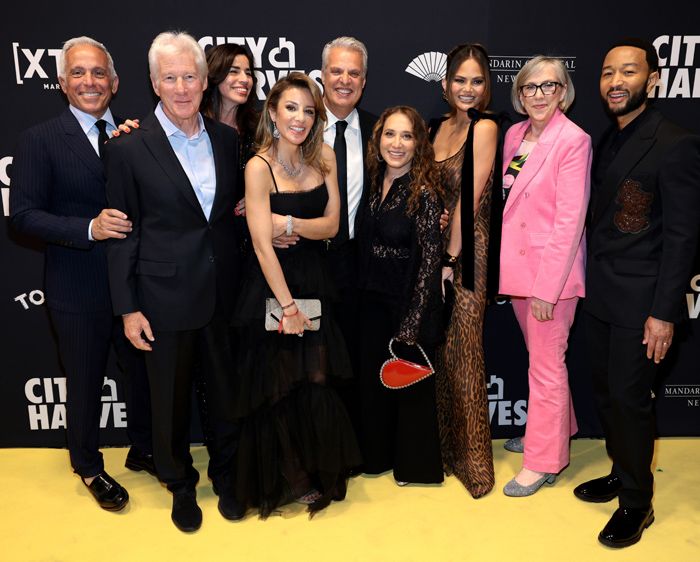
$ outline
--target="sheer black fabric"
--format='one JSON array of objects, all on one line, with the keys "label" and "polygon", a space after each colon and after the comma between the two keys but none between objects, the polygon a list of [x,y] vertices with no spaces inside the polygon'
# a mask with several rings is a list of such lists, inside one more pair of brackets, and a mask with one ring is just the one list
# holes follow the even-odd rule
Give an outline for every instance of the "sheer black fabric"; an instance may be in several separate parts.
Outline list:
[{"label": "sheer black fabric", "polygon": [[[267,517],[279,507],[315,488],[321,493],[321,498],[308,507],[312,513],[345,496],[346,479],[351,468],[361,464],[359,450],[345,407],[329,384],[334,379],[351,378],[351,366],[342,336],[333,318],[331,283],[322,258],[320,242],[302,239],[293,247],[275,250],[293,298],[318,298],[322,304],[321,329],[316,332],[306,331],[303,337],[267,332],[264,328],[265,299],[273,297],[254,254],[250,256],[234,319],[235,339],[238,350],[238,387],[233,412],[242,419],[241,436],[234,472],[234,491],[238,500],[247,506],[258,507],[261,517]],[[271,211],[275,213],[303,218],[315,218],[323,214],[328,198],[326,187],[323,183],[316,188],[301,192],[278,192],[271,194]]]}]

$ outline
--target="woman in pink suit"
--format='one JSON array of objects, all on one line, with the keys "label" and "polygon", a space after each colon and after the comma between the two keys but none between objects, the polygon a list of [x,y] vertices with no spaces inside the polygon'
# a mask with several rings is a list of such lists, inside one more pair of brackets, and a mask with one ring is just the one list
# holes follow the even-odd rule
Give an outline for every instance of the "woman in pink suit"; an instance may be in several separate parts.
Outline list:
[{"label": "woman in pink suit", "polygon": [[500,294],[509,295],[529,352],[529,402],[522,470],[503,488],[507,496],[525,496],[533,494],[545,483],[554,483],[557,474],[569,464],[569,438],[577,429],[570,393],[565,358],[569,334],[579,297],[584,297],[584,223],[590,191],[591,141],[587,134],[564,115],[574,99],[574,87],[562,61],[555,58],[539,56],[529,61],[518,73],[512,89],[512,101],[516,111],[527,115],[528,119],[511,127],[505,136],[503,182],[504,208],[501,253]]}]

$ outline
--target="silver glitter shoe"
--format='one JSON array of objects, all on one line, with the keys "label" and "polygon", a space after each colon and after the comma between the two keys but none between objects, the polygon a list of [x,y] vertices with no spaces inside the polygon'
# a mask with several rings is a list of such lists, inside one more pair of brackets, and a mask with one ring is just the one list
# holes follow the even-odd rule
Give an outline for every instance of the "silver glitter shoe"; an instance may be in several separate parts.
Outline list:
[{"label": "silver glitter shoe", "polygon": [[536,492],[546,483],[551,485],[556,481],[557,474],[545,473],[539,479],[530,485],[526,486],[519,484],[514,478],[505,485],[502,492],[507,496],[514,497],[523,497],[532,495]]},{"label": "silver glitter shoe", "polygon": [[524,453],[524,445],[522,441],[522,437],[516,437],[507,440],[504,444],[504,447],[507,451],[517,453]]}]

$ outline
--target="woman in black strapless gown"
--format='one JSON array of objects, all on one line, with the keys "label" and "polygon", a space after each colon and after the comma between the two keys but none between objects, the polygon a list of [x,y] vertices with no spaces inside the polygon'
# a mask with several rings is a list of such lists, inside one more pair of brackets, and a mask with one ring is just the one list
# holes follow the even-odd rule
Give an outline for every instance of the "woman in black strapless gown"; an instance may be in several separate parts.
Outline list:
[{"label": "woman in black strapless gown", "polygon": [[[351,377],[351,368],[344,342],[332,315],[332,290],[321,252],[322,241],[336,234],[339,222],[339,200],[334,153],[322,141],[325,111],[317,85],[302,73],[292,73],[275,84],[267,98],[258,129],[259,151],[246,168],[246,197],[247,217],[255,252],[247,265],[234,320],[238,353],[238,388],[235,412],[242,420],[240,442],[234,472],[234,489],[237,500],[247,507],[257,507],[264,518],[286,503],[295,500],[308,505],[311,514],[325,507],[333,500],[344,500],[349,469],[362,463],[357,444],[345,407],[327,381]],[[294,299],[320,299],[322,312],[319,331],[310,331],[311,324],[297,306]],[[265,300],[275,297],[284,314],[279,330],[265,331]],[[272,248],[273,237],[294,232],[300,237],[297,243],[281,250]]]}]

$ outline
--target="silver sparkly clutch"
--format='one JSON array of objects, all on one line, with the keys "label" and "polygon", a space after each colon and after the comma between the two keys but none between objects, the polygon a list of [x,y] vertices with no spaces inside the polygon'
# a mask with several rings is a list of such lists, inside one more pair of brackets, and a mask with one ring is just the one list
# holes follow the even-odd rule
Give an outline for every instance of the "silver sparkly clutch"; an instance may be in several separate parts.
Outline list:
[{"label": "silver sparkly clutch", "polygon": [[[296,299],[295,302],[298,308],[311,322],[311,328],[305,327],[305,330],[312,331],[317,331],[320,329],[321,315],[321,301],[318,299]],[[266,308],[265,315],[265,331],[277,331],[283,314],[282,308],[276,298],[267,298],[265,304]]]}]

